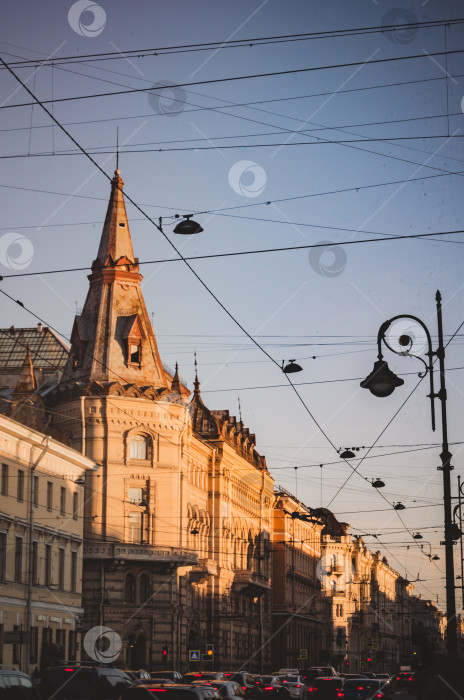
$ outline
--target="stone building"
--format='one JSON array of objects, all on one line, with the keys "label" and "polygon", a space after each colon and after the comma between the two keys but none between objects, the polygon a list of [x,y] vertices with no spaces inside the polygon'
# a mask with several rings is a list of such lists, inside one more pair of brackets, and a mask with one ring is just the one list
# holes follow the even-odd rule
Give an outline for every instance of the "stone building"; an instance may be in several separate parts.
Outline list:
[{"label": "stone building", "polygon": [[83,540],[83,513],[84,491],[82,478],[96,470],[94,463],[80,453],[41,433],[5,416],[0,415],[0,663],[17,665],[28,673],[36,666],[43,666],[59,658],[76,659],[78,637],[77,632],[83,611],[81,604]]},{"label": "stone building", "polygon": [[321,560],[321,533],[324,523],[313,515],[313,511],[298,500],[282,487],[278,487],[275,496],[272,542],[273,548],[273,591],[272,608],[273,630],[273,667],[307,667],[320,662],[322,650],[321,646],[326,624],[326,606],[321,594],[320,568]]},{"label": "stone building", "polygon": [[[131,667],[161,668],[163,664],[185,671],[189,666],[189,650],[204,654],[206,644],[214,644],[214,666],[235,668],[244,665],[256,670],[270,666],[271,598],[270,536],[273,484],[264,459],[255,449],[255,436],[226,411],[211,411],[204,405],[197,376],[192,397],[176,370],[173,375],[164,369],[142,294],[138,259],[134,256],[119,171],[116,171],[98,252],[91,269],[89,289],[82,312],[74,319],[69,355],[58,385],[45,397],[53,418],[53,427],[74,447],[101,466],[86,482],[85,537],[83,585],[84,629],[103,623],[122,637],[124,661]],[[198,668],[201,662],[191,662],[191,668]]]}]

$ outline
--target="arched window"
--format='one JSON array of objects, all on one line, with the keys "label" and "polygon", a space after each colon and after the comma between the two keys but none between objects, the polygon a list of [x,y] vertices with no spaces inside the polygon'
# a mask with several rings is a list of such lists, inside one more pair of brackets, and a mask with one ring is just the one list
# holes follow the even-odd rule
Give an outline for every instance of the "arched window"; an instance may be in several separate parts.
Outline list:
[{"label": "arched window", "polygon": [[150,577],[146,574],[141,574],[139,582],[139,600],[141,604],[148,601],[151,595],[150,586]]},{"label": "arched window", "polygon": [[130,573],[126,575],[124,587],[124,598],[125,602],[130,603],[135,603],[136,583],[135,576]]},{"label": "arched window", "polygon": [[137,434],[130,437],[129,444],[129,457],[132,459],[139,459],[144,460],[148,458],[148,440],[146,436]]}]

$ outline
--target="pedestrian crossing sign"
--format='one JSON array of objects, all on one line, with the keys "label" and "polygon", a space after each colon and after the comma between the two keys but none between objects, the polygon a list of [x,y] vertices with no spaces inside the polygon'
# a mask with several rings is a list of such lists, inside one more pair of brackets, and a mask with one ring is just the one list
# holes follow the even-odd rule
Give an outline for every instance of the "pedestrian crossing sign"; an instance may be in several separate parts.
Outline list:
[{"label": "pedestrian crossing sign", "polygon": [[189,650],[189,661],[199,661],[200,659],[200,650]]}]

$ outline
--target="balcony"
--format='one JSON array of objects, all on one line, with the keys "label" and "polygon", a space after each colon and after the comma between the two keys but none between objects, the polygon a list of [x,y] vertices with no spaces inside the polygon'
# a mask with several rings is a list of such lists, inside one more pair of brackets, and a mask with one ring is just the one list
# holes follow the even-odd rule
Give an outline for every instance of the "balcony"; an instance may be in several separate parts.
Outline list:
[{"label": "balcony", "polygon": [[84,545],[84,559],[91,560],[102,560],[106,561],[117,560],[121,563],[128,561],[136,561],[151,562],[168,566],[190,566],[198,564],[198,560],[197,556],[194,552],[173,547],[159,547],[148,545],[127,544],[121,543],[122,544],[103,542],[92,542]]},{"label": "balcony", "polygon": [[237,592],[246,592],[253,595],[261,595],[271,589],[270,581],[269,577],[251,570],[240,570],[235,573],[233,584],[233,590]]},{"label": "balcony", "polygon": [[343,574],[343,566],[340,564],[332,564],[330,568],[330,574],[338,576]]},{"label": "balcony", "polygon": [[200,560],[198,564],[194,565],[189,572],[189,582],[194,583],[199,583],[211,578],[213,576],[217,575],[218,571],[217,563],[212,560],[208,559],[203,559],[205,560]]}]

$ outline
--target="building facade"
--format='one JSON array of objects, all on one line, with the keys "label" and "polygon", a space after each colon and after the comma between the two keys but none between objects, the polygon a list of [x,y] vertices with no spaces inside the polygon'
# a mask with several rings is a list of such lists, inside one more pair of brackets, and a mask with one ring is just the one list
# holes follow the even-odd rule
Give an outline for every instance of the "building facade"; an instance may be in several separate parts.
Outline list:
[{"label": "building facade", "polygon": [[5,416],[0,416],[0,609],[0,663],[14,664],[29,673],[34,667],[43,666],[57,659],[75,659],[78,654],[78,641],[77,632],[83,612],[81,603],[82,581],[84,486],[76,482],[94,471],[95,464],[80,453],[45,435]]},{"label": "building facade", "polygon": [[280,486],[275,493],[272,536],[273,556],[273,571],[272,582],[273,586],[272,609],[273,631],[273,668],[296,668],[309,666],[319,663],[322,656],[322,641],[324,637],[326,625],[327,606],[321,592],[320,568],[321,560],[321,532],[324,525],[322,521],[313,515],[312,510]]},{"label": "building facade", "polygon": [[[214,665],[235,667],[245,663],[257,670],[270,665],[271,597],[270,547],[273,482],[263,457],[255,450],[255,435],[226,411],[209,411],[202,399],[197,376],[192,397],[176,371],[173,375],[164,369],[141,290],[138,259],[134,256],[122,191],[123,183],[118,170],[112,182],[111,195],[97,256],[92,265],[88,294],[82,312],[75,317],[69,355],[58,386],[46,396],[47,406],[53,415],[53,428],[101,468],[86,481],[85,538],[83,585],[84,628],[106,624],[122,637],[124,661],[131,667],[162,668],[163,664],[183,670],[200,667],[207,643],[214,645]],[[189,661],[190,651],[201,660]]]}]

